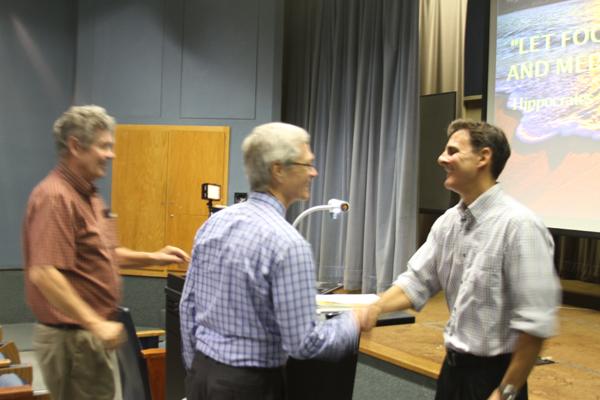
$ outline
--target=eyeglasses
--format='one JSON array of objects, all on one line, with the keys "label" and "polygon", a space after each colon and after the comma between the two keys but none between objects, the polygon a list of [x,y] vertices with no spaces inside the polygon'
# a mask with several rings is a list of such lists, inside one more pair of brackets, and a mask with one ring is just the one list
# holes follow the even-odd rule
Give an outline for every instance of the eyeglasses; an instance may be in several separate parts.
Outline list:
[{"label": "eyeglasses", "polygon": [[308,163],[292,162],[288,163],[291,165],[293,165],[302,166],[310,168],[316,169],[316,166],[312,164]]}]

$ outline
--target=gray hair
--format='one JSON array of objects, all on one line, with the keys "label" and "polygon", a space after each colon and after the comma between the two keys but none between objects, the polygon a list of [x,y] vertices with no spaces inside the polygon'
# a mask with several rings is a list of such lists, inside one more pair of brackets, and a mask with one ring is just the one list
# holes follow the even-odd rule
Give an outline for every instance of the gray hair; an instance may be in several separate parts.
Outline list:
[{"label": "gray hair", "polygon": [[271,167],[273,163],[278,162],[282,164],[290,164],[296,160],[301,155],[301,144],[309,144],[310,140],[310,136],[307,131],[299,127],[289,124],[278,122],[272,122],[255,127],[251,133],[246,137],[242,144],[242,149],[245,169],[250,183],[251,190],[256,191],[266,191],[271,181]]},{"label": "gray hair", "polygon": [[64,155],[67,150],[67,141],[70,136],[76,137],[84,148],[89,148],[94,141],[96,134],[100,131],[107,131],[114,132],[115,123],[115,119],[106,113],[104,108],[94,105],[87,105],[83,106],[72,106],[57,119],[54,124],[53,129],[57,151],[60,155]]}]

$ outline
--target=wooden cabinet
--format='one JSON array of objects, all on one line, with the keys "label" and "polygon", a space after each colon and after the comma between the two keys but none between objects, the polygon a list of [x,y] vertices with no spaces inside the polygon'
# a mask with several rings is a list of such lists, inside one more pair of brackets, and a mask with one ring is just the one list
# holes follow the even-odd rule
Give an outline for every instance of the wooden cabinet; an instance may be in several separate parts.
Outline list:
[{"label": "wooden cabinet", "polygon": [[[176,246],[190,252],[196,231],[208,217],[208,208],[205,200],[201,199],[201,183],[212,183],[221,185],[222,200],[215,204],[226,204],[229,148],[229,127],[217,126],[118,125],[116,130],[115,159],[113,163],[112,196],[112,211],[118,215],[119,238],[122,245],[136,250],[154,251],[168,244]],[[181,270],[181,267],[170,266],[166,267],[152,267],[141,270],[122,270],[124,274],[155,276],[166,276],[167,270]]]}]

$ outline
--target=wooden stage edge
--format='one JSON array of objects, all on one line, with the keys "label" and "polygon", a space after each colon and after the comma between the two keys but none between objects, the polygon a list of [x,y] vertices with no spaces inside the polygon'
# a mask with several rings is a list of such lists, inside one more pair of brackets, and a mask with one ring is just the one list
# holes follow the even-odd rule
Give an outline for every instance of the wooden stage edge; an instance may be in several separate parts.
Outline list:
[{"label": "wooden stage edge", "polygon": [[[549,358],[556,363],[536,366],[529,377],[529,399],[534,400],[573,399],[584,400],[600,400],[600,331],[600,311],[563,305],[559,311],[560,331],[558,335],[546,341],[541,356]],[[448,317],[448,313],[443,294],[440,293],[430,301],[422,311],[414,314],[416,318],[415,324],[380,327],[361,336],[360,352],[410,371],[435,379],[437,378],[445,353],[442,333]]]}]

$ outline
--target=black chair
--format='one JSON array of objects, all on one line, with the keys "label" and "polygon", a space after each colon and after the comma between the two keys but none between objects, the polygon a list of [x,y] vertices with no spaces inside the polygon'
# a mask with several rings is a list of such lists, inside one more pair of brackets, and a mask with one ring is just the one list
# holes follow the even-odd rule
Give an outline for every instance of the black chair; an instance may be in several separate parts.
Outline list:
[{"label": "black chair", "polygon": [[146,362],[142,354],[142,348],[137,336],[134,324],[128,308],[119,306],[118,319],[124,326],[127,338],[126,341],[117,351],[119,363],[123,397],[124,400],[152,400],[149,382]]}]

